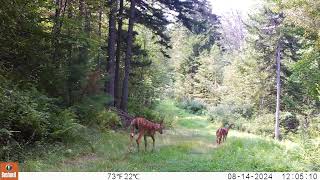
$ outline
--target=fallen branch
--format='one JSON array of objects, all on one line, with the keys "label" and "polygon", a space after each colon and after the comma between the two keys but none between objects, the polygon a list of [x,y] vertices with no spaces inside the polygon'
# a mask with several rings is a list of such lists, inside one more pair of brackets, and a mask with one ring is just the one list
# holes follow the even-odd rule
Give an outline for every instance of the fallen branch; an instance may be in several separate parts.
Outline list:
[{"label": "fallen branch", "polygon": [[108,109],[116,113],[117,113],[121,120],[124,127],[128,127],[130,124],[132,120],[133,119],[135,118],[126,112],[120,109],[113,107],[109,107]]}]

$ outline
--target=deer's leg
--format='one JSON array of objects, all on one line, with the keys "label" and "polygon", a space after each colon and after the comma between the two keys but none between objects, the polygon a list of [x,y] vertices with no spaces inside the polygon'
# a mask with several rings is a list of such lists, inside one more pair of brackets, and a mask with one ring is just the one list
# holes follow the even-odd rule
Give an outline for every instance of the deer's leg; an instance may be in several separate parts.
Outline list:
[{"label": "deer's leg", "polygon": [[219,144],[219,135],[217,133],[216,138],[216,143]]},{"label": "deer's leg", "polygon": [[147,151],[147,137],[148,136],[144,135],[145,148],[145,151]]},{"label": "deer's leg", "polygon": [[228,133],[229,132],[226,132],[225,137],[225,142],[228,134]]},{"label": "deer's leg", "polygon": [[133,143],[134,135],[132,134],[130,134],[130,138],[129,151],[132,151],[130,150],[133,146]]},{"label": "deer's leg", "polygon": [[154,151],[155,145],[155,139],[153,135],[151,137],[153,141],[153,145],[152,152]]},{"label": "deer's leg", "polygon": [[142,135],[145,133],[142,131],[138,133],[140,134],[139,135],[136,141],[138,149],[138,153],[140,149],[139,150],[139,145],[141,141]]},{"label": "deer's leg", "polygon": [[216,132],[217,141],[216,139],[218,145],[219,144],[221,143],[222,133],[222,129],[220,128],[216,131]]}]

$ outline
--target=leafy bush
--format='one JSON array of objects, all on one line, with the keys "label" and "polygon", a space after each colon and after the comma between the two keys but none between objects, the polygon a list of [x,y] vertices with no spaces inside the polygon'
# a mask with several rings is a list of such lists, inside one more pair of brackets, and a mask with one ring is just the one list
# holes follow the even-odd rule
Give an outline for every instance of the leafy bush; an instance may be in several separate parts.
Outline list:
[{"label": "leafy bush", "polygon": [[209,120],[219,122],[223,124],[227,124],[229,121],[233,121],[239,118],[240,118],[240,114],[236,113],[235,110],[234,106],[224,105],[226,104],[219,104],[221,105],[209,107],[207,112],[209,116]]},{"label": "leafy bush", "polygon": [[49,129],[50,127],[50,132],[49,136],[52,138],[56,140],[68,142],[74,141],[80,137],[81,137],[81,130],[85,129],[86,128],[78,123],[77,124],[76,114],[69,109],[65,109],[52,115],[50,119],[50,124]]},{"label": "leafy bush", "polygon": [[242,116],[240,117],[247,118],[251,118],[254,114],[254,106],[251,104],[241,104],[243,105],[238,105],[234,107],[234,112],[240,115]]},{"label": "leafy bush", "polygon": [[97,126],[98,125],[100,129],[113,129],[121,127],[122,125],[121,121],[119,117],[116,113],[109,110],[103,110],[98,113],[96,118],[97,122]]},{"label": "leafy bush", "polygon": [[263,113],[256,116],[256,117],[247,122],[242,124],[242,130],[247,132],[270,137],[273,137],[274,129],[274,114],[267,113]]},{"label": "leafy bush", "polygon": [[34,89],[27,91],[21,91],[14,87],[10,87],[8,84],[0,87],[0,112],[1,122],[0,129],[4,129],[9,131],[13,131],[12,137],[16,140],[21,143],[25,143],[33,141],[38,140],[48,135],[47,128],[49,124],[50,113],[45,105],[43,105],[53,100],[46,97],[38,92]]},{"label": "leafy bush", "polygon": [[282,113],[281,114],[280,120],[280,124],[285,130],[285,132],[286,134],[290,132],[294,133],[297,132],[299,125],[299,121],[297,117],[294,113],[288,112],[284,112]]},{"label": "leafy bush", "polygon": [[310,119],[310,125],[308,129],[309,131],[310,136],[316,138],[314,137],[319,137],[320,127],[320,114],[318,114],[318,115]]},{"label": "leafy bush", "polygon": [[[164,118],[162,114],[159,112],[154,110],[153,111],[154,107],[145,107],[140,105],[133,102],[129,103],[129,113],[135,117],[143,117],[154,122],[161,122],[159,121],[164,120]],[[155,104],[154,106],[156,106]]]},{"label": "leafy bush", "polygon": [[144,117],[152,121],[157,122],[163,121],[166,128],[172,127],[172,122],[179,117],[176,115],[185,113],[185,111],[177,107],[175,102],[167,99],[167,100],[158,101],[158,102],[151,107],[146,107],[132,103],[133,102],[129,103],[129,113],[135,117],[141,116],[139,117]]},{"label": "leafy bush", "polygon": [[109,99],[104,96],[91,96],[93,97],[88,97],[84,98],[82,102],[72,107],[73,110],[77,116],[81,124],[91,127],[95,127],[102,130],[105,130],[109,128],[113,128],[120,127],[121,123],[120,119],[116,113],[106,110],[105,105],[108,101],[108,100]]},{"label": "leafy bush", "polygon": [[23,151],[28,145],[32,145],[37,142],[52,141],[50,140],[69,141],[79,138],[80,130],[84,127],[77,123],[76,115],[69,109],[60,108],[56,105],[59,101],[56,99],[47,97],[46,95],[42,94],[33,87],[25,88],[26,90],[22,91],[11,82],[5,79],[0,74],[0,81],[2,82],[0,85],[0,115],[1,119],[0,132],[0,143],[2,150],[0,154],[0,159],[13,160],[23,159]]},{"label": "leafy bush", "polygon": [[80,103],[76,104],[71,107],[77,116],[81,124],[88,126],[93,126],[99,124],[99,121],[101,120],[98,119],[99,113],[105,110],[105,103],[107,103],[107,99],[101,96],[94,96],[92,97],[85,97]]},{"label": "leafy bush", "polygon": [[185,99],[186,100],[182,100],[178,105],[180,107],[187,110],[189,112],[195,114],[203,114],[205,112],[206,108],[206,107],[205,103],[199,100],[195,100]]},{"label": "leafy bush", "polygon": [[[240,128],[241,120],[244,122],[248,121],[253,115],[253,106],[249,105],[242,105],[242,106],[231,104],[220,104],[216,106],[212,106],[208,107],[207,113],[209,116],[209,120],[219,122],[223,124],[227,124],[231,122],[235,124],[236,126]],[[237,125],[238,123],[239,125],[239,126]]]}]

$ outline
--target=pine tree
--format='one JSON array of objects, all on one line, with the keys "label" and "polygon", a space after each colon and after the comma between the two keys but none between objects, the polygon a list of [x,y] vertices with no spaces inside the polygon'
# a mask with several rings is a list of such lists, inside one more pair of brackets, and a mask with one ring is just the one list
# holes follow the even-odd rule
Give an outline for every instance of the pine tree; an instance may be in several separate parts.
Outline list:
[{"label": "pine tree", "polygon": [[107,76],[108,78],[106,84],[106,91],[111,97],[111,102],[109,102],[109,106],[114,106],[114,101],[115,101],[114,97],[115,91],[114,93],[115,87],[114,89],[115,73],[115,68],[116,48],[116,37],[117,33],[116,26],[116,17],[118,2],[118,0],[110,0],[110,5],[109,22],[109,26],[108,45],[108,50],[107,69]]}]

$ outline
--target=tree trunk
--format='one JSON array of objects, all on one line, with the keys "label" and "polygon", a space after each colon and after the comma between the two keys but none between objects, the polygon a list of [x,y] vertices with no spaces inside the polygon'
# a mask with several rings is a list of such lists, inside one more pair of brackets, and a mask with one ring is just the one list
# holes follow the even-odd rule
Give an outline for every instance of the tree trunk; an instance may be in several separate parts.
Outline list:
[{"label": "tree trunk", "polygon": [[115,56],[116,36],[116,20],[117,6],[118,0],[110,0],[110,5],[109,24],[109,31],[108,48],[107,67],[107,76],[108,78],[106,84],[106,91],[111,97],[112,98],[108,105],[110,106],[114,106],[114,93],[115,65]]},{"label": "tree trunk", "polygon": [[[72,87],[71,89],[72,83],[70,71],[71,73],[70,68],[72,64],[71,62],[72,60],[73,45],[74,44],[70,43],[68,45],[67,63],[67,64],[69,71],[67,74],[67,78],[66,85],[65,85],[67,89],[67,105],[70,106],[73,104],[72,91]],[[68,18],[69,20],[73,18],[73,12],[74,10],[72,4],[73,4],[73,0],[69,0],[68,5]],[[68,28],[68,37],[71,37],[71,30],[72,29]]]},{"label": "tree trunk", "polygon": [[279,40],[276,51],[276,85],[277,90],[276,105],[275,122],[275,138],[276,140],[280,140],[280,130],[279,126],[280,122],[279,117],[280,119],[280,93],[281,89],[280,74],[280,61],[281,55],[280,53],[281,49],[280,44],[280,40]]},{"label": "tree trunk", "polygon": [[60,0],[55,0],[55,15],[53,20],[52,37],[53,55],[52,53],[53,62],[56,63],[57,55],[58,51],[57,50],[58,39],[58,35],[60,31],[59,30],[60,14]]},{"label": "tree trunk", "polygon": [[120,0],[119,14],[118,17],[118,26],[117,43],[116,57],[115,72],[114,89],[115,96],[115,100],[114,105],[115,107],[119,107],[120,105],[120,94],[119,89],[120,75],[119,66],[120,68],[121,50],[121,39],[122,33],[123,15],[123,0]]},{"label": "tree trunk", "polygon": [[125,111],[127,111],[128,99],[128,87],[130,68],[130,62],[132,57],[133,31],[134,22],[135,14],[135,6],[136,0],[131,0],[130,10],[129,19],[128,33],[127,42],[127,48],[125,58],[125,73],[123,82],[122,93],[122,98],[120,108]]},{"label": "tree trunk", "polygon": [[88,4],[85,4],[85,19],[84,30],[87,36],[91,35],[90,34],[91,28],[91,22],[90,20],[91,16],[91,12],[90,8]]},{"label": "tree trunk", "polygon": [[52,54],[53,62],[56,63],[56,66],[59,67],[59,63],[56,61],[60,58],[58,58],[59,48],[59,41],[61,30],[62,25],[61,16],[63,17],[67,4],[68,1],[66,0],[63,3],[63,0],[55,0],[55,13],[52,31],[52,42],[53,52]]},{"label": "tree trunk", "polygon": [[[62,19],[64,16],[65,10],[68,4],[68,0],[55,0],[55,14],[53,20],[53,25],[51,35],[51,40],[52,50],[51,55],[52,59],[52,63],[57,71],[61,71],[61,69],[65,67],[64,65],[65,61],[61,61],[66,59],[62,58],[62,53],[60,45],[61,33],[62,23],[63,23]],[[61,94],[63,95],[65,99],[69,99],[68,95],[66,95],[66,88],[59,88],[55,85],[56,90],[52,90],[57,94]]]},{"label": "tree trunk", "polygon": [[99,6],[98,24],[98,28],[99,44],[98,54],[97,61],[98,61],[97,64],[97,68],[100,69],[101,69],[101,45],[102,29],[102,15],[103,5],[103,1],[101,0]]},{"label": "tree trunk", "polygon": [[[83,32],[85,32],[86,36],[89,36],[90,30],[89,11],[88,7],[85,2],[85,0],[79,0],[79,5],[80,17],[83,29]],[[88,48],[86,44],[86,42],[84,45],[80,47],[79,51],[79,61],[83,62],[87,61],[88,57]]]}]

